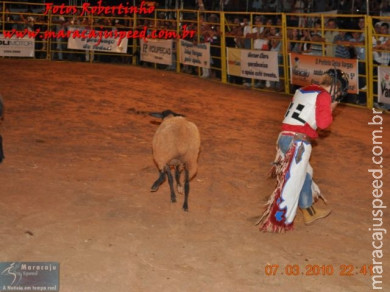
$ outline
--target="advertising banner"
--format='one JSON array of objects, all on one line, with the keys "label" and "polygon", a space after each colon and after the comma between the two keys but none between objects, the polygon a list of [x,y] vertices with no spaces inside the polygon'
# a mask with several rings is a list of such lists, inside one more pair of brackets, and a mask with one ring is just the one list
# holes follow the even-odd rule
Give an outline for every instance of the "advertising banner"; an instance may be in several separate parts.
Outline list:
[{"label": "advertising banner", "polygon": [[380,66],[378,68],[378,102],[388,104],[390,105],[390,67]]},{"label": "advertising banner", "polygon": [[0,56],[15,57],[34,57],[35,38],[30,38],[27,36],[22,37],[24,38],[18,38],[15,36],[10,37],[12,38],[5,38],[3,34],[0,34]]},{"label": "advertising banner", "polygon": [[251,50],[246,50],[234,48],[227,48],[227,71],[229,75],[237,76],[256,79],[262,80],[273,81],[279,81],[278,58],[278,52],[271,51]]},{"label": "advertising banner", "polygon": [[194,43],[184,40],[180,40],[180,63],[187,65],[196,66],[204,68],[210,68],[210,43],[192,44]]},{"label": "advertising banner", "polygon": [[173,40],[171,39],[166,40],[152,39],[148,39],[146,43],[142,38],[140,41],[141,50],[140,57],[142,61],[168,65],[172,65],[172,52]]},{"label": "advertising banner", "polygon": [[313,84],[319,84],[322,78],[323,73],[329,69],[333,68],[342,70],[344,72],[349,75],[349,88],[348,93],[357,94],[359,89],[358,80],[358,59],[348,59],[307,55],[292,53],[290,53],[290,68],[291,84],[302,86]]},{"label": "advertising banner", "polygon": [[96,37],[89,37],[91,34],[87,29],[83,28],[73,27],[69,27],[67,31],[71,31],[71,36],[76,29],[80,32],[76,35],[82,35],[89,36],[84,38],[74,37],[70,36],[68,39],[68,43],[67,45],[68,49],[95,51],[115,53],[127,53],[128,40],[127,38],[123,38],[118,46],[118,38],[110,37],[106,36],[109,34],[107,32],[97,31],[93,32]]}]

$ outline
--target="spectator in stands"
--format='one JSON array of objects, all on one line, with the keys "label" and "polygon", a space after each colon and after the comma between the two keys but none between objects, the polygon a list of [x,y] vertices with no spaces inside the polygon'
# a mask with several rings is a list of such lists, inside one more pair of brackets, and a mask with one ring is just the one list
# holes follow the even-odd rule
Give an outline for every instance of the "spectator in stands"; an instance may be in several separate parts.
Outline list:
[{"label": "spectator in stands", "polygon": [[369,1],[369,5],[370,7],[369,12],[370,10],[370,15],[380,15],[381,12],[380,1]]},{"label": "spectator in stands", "polygon": [[280,33],[279,28],[275,27],[277,26],[272,26],[271,28],[270,26],[269,35],[268,33],[267,37],[269,40],[273,40],[274,39],[278,41],[279,42],[274,44],[280,44],[281,37]]},{"label": "spectator in stands", "polygon": [[[267,28],[264,28],[262,18],[261,16],[257,15],[254,20],[254,24],[249,31],[247,28],[245,36],[246,40],[253,40],[253,49],[251,46],[247,47],[246,45],[245,49],[268,50],[269,48],[269,40],[265,37],[267,36],[266,34]],[[260,80],[261,81],[256,80],[255,85],[255,87],[262,88],[264,88],[265,82],[266,81]],[[244,85],[249,86],[251,85],[249,79],[245,79],[244,81]],[[244,29],[244,34],[245,32],[245,27]]]},{"label": "spectator in stands", "polygon": [[35,17],[31,8],[29,8],[28,13],[24,18],[25,24],[26,24],[26,28],[30,31],[34,31],[35,30],[34,25],[35,27],[35,21],[36,21]]},{"label": "spectator in stands", "polygon": [[203,0],[196,0],[197,4],[199,10],[202,11],[206,10],[205,5]]},{"label": "spectator in stands", "polygon": [[294,4],[294,0],[282,0],[282,12],[289,13],[293,12],[292,11],[292,8]]},{"label": "spectator in stands", "polygon": [[[91,18],[84,17],[82,21],[81,26],[85,29],[89,31],[92,29],[93,29],[93,19]],[[92,47],[94,45],[90,44],[91,48],[89,50],[85,50],[85,61],[88,62],[93,62],[94,60],[94,51]]]},{"label": "spectator in stands", "polygon": [[366,18],[362,17],[358,19],[358,24],[356,30],[360,30],[359,37],[359,39],[357,39],[357,34],[353,35],[352,34],[353,38],[352,42],[356,42],[357,45],[360,45],[355,47],[355,51],[357,56],[359,60],[359,74],[365,74],[365,64],[361,62],[366,62],[365,45],[366,40],[364,30],[365,32],[365,19]]},{"label": "spectator in stands", "polygon": [[333,45],[335,37],[338,33],[337,31],[338,27],[335,19],[333,18],[329,18],[326,24],[326,30],[324,34],[324,38],[326,43],[326,56],[330,57],[334,57],[335,55],[335,46]]},{"label": "spectator in stands", "polygon": [[255,21],[255,27],[253,28],[253,32],[252,36],[254,39],[253,48],[259,50],[269,50],[269,44],[268,33],[270,29],[271,28],[265,28],[262,21],[260,16],[256,16]]},{"label": "spectator in stands", "polygon": [[303,28],[305,29],[302,29],[302,34],[301,38],[300,49],[299,49],[301,53],[309,55],[311,54],[311,38],[310,31],[311,30]]},{"label": "spectator in stands", "polygon": [[[366,90],[366,65],[367,59],[366,61],[365,47],[366,39],[364,31],[365,31],[365,19],[366,18],[362,17],[358,19],[358,30],[359,28],[361,32],[360,35],[360,41],[358,42],[359,46],[361,41],[363,46],[357,47],[355,47],[355,49],[357,56],[359,60],[359,68],[358,66],[359,74],[359,84],[360,90]],[[361,97],[362,93],[359,93],[359,99],[362,104],[363,97],[362,99]],[[365,77],[360,77],[363,76]],[[364,98],[365,100],[365,95]]]},{"label": "spectator in stands", "polygon": [[[227,26],[226,31],[226,45],[227,47],[236,48],[242,48],[244,47],[243,30],[243,24],[238,17],[234,17],[233,23],[229,23]],[[228,74],[228,79],[229,83],[242,84],[242,78],[237,76],[229,75]]]},{"label": "spectator in stands", "polygon": [[[356,99],[354,102],[358,104],[362,104],[362,105],[366,103],[366,92],[364,92],[366,89],[366,79],[365,74],[366,70],[365,65],[366,67],[365,52],[365,42],[363,33],[359,31],[354,31],[353,33],[352,31],[352,36],[349,40],[350,44],[354,49],[355,54],[358,59],[358,64],[359,84],[358,84],[360,88]],[[359,27],[355,29],[357,30],[361,27]],[[363,25],[364,23],[364,17],[363,19]]]},{"label": "spectator in stands", "polygon": [[33,31],[34,29],[35,16],[33,15],[33,11],[31,7],[32,6],[28,6],[26,13],[27,14],[21,14],[20,17],[21,22],[23,22],[23,29],[26,28],[30,31]]},{"label": "spectator in stands", "polygon": [[[293,7],[293,11],[291,12],[298,14],[302,14],[306,12],[306,4],[304,0],[295,0],[294,6]],[[297,26],[302,27],[304,27],[304,18],[303,16],[299,16]]]},{"label": "spectator in stands", "polygon": [[213,78],[215,77],[220,78],[221,76],[221,69],[220,71],[221,65],[221,48],[220,50],[221,40],[220,21],[218,16],[216,15],[218,14],[211,14],[209,17],[209,23],[211,23],[211,42],[210,53],[212,58],[211,62],[214,68],[217,68],[211,70],[211,74]]},{"label": "spectator in stands", "polygon": [[342,58],[350,59],[352,56],[351,56],[349,39],[348,35],[344,29],[346,29],[342,26],[340,31],[339,31],[338,35],[335,36],[334,40],[334,44],[336,44],[335,51],[335,57]]},{"label": "spectator in stands", "polygon": [[[246,49],[250,49],[252,48],[251,41],[251,34],[253,33],[252,30],[253,26],[250,24],[248,19],[247,18],[243,18],[243,27],[244,25],[243,31],[243,35],[245,39],[244,38],[243,47]],[[260,16],[255,16],[258,17]],[[255,21],[256,23],[256,18]]]},{"label": "spectator in stands", "polygon": [[[65,43],[66,39],[60,37],[56,37],[54,41],[54,46],[55,44],[54,51],[56,51],[52,53],[52,59],[54,59],[54,58],[55,52],[58,60],[63,60],[63,48],[64,48],[66,44]],[[54,16],[52,22],[55,26],[55,31],[57,34],[61,32],[66,33],[66,22],[64,17],[62,16]]]},{"label": "spectator in stands", "polygon": [[[201,24],[200,31],[201,35],[200,39],[202,43],[209,43],[211,44],[216,36],[217,32],[216,27],[214,23],[214,19],[210,17],[209,16],[208,22],[204,21],[204,16],[200,17],[200,26]],[[210,77],[210,69],[202,67],[202,78],[206,78]],[[211,58],[210,63],[211,64],[212,63],[212,59]],[[211,47],[210,50],[211,52]]]},{"label": "spectator in stands", "polygon": [[270,34],[270,30],[273,25],[273,21],[272,18],[268,18],[265,23],[263,33],[262,31],[263,37],[266,37]]},{"label": "spectator in stands", "polygon": [[388,66],[390,62],[390,51],[389,53],[390,47],[389,28],[389,24],[385,22],[382,22],[380,26],[380,32],[381,36],[378,39],[374,45],[374,50],[373,54],[374,58],[374,63],[378,65],[383,65]]},{"label": "spectator in stands", "polygon": [[363,34],[359,31],[353,31],[351,34],[351,38],[349,38],[349,43],[350,45],[354,50],[353,56],[354,55],[360,60],[364,62],[365,60],[365,51],[364,47],[365,43]]},{"label": "spectator in stands", "polygon": [[45,59],[47,56],[47,45],[48,41],[44,39],[44,32],[47,31],[48,18],[47,15],[43,15],[43,11],[41,15],[37,17],[36,28],[37,30],[38,28],[40,32],[35,41],[36,43],[36,57],[41,59]]},{"label": "spectator in stands", "polygon": [[[14,27],[16,30],[16,26],[14,26],[14,19],[13,15],[10,12],[9,8],[5,8],[4,14],[4,18],[5,22],[4,27],[5,30],[12,30]],[[1,5],[2,7],[4,6],[2,5]]]},{"label": "spectator in stands", "polygon": [[390,12],[390,1],[388,0],[383,0],[381,4],[380,10],[383,12],[388,13]]},{"label": "spectator in stands", "polygon": [[364,36],[365,24],[365,19],[364,17],[360,17],[358,20],[357,27],[358,25],[358,30],[359,28],[362,32],[362,37],[365,38]]},{"label": "spectator in stands", "polygon": [[[375,28],[375,32],[372,38],[373,50],[373,62],[375,65],[373,69],[373,75],[377,77],[378,71],[378,66],[387,66],[390,61],[390,53],[386,50],[390,49],[389,45],[389,41],[388,32],[389,24],[382,22],[376,22],[374,26]],[[377,94],[377,86],[373,86],[374,94]]]},{"label": "spectator in stands", "polygon": [[306,2],[303,0],[295,0],[294,3],[293,9],[293,13],[304,13],[306,8]]},{"label": "spectator in stands", "polygon": [[243,26],[242,26],[239,18],[235,17],[232,24],[230,22],[226,29],[226,44],[228,47],[232,47],[241,48],[243,47]]},{"label": "spectator in stands", "polygon": [[276,16],[276,20],[275,22],[276,26],[279,30],[279,32],[282,28],[282,21],[281,17]]},{"label": "spectator in stands", "polygon": [[296,28],[292,29],[289,30],[288,40],[289,38],[288,45],[288,52],[301,53],[300,47],[301,48],[300,42],[299,42],[302,36],[300,35],[300,31]]},{"label": "spectator in stands", "polygon": [[374,31],[375,29],[374,36],[376,39],[376,35],[382,34],[381,33],[381,28],[382,22],[378,21],[380,22],[376,22],[374,26]]},{"label": "spectator in stands", "polygon": [[[255,24],[251,25],[248,23],[246,18],[244,18],[244,23],[245,25],[243,30],[244,40],[244,48],[247,49],[254,49],[255,47],[259,49],[260,46],[262,41],[264,29],[262,20],[261,16],[256,15],[254,19],[254,23]],[[244,81],[244,85],[247,86],[251,86],[250,79],[245,78]],[[252,44],[253,42],[253,46],[252,48]]]},{"label": "spectator in stands", "polygon": [[264,6],[266,9],[266,11],[271,12],[279,12],[281,11],[280,6],[280,0],[268,0]]},{"label": "spectator in stands", "polygon": [[311,45],[311,55],[313,55],[322,56],[323,54],[322,47],[323,49],[323,44],[325,41],[326,40],[322,37],[321,30],[321,22],[322,21],[319,20],[315,21],[313,30],[310,33],[311,41],[313,42]]},{"label": "spectator in stands", "polygon": [[[25,23],[25,29],[26,27],[28,31],[33,32],[39,27],[36,24],[37,19],[31,7],[28,7],[28,9],[26,15],[21,15],[21,20],[22,18]],[[41,49],[42,45],[42,41],[38,39],[36,39],[34,43],[34,53],[35,57],[38,57],[40,54],[37,52]]]},{"label": "spectator in stands", "polygon": [[[203,2],[200,3],[200,2],[196,0],[197,1],[191,0],[183,0],[182,2],[182,6],[184,7],[181,7],[185,9],[189,9],[193,10],[197,8],[200,4],[203,4]],[[172,0],[172,2],[175,2],[175,5],[178,4],[178,1],[174,1]],[[180,7],[175,7],[178,8],[182,8]],[[173,6],[173,3],[172,4]]]},{"label": "spectator in stands", "polygon": [[262,11],[263,7],[263,0],[254,0],[252,3],[252,11],[259,12],[257,11]]},{"label": "spectator in stands", "polygon": [[314,4],[314,11],[317,12],[323,12],[331,10],[329,8],[329,2],[327,1],[315,1]]},{"label": "spectator in stands", "polygon": [[22,14],[19,14],[15,15],[15,21],[17,24],[16,29],[20,31],[24,30],[26,27],[27,19],[26,21],[26,16]]},{"label": "spectator in stands", "polygon": [[[279,32],[279,29],[275,27],[271,27],[270,32],[268,38],[270,41],[270,51],[273,51],[278,52],[278,63],[279,77],[283,77],[283,62],[282,47],[281,36]],[[271,83],[270,81],[270,86],[274,89],[279,91],[283,91],[284,87],[282,81],[272,81]]]},{"label": "spectator in stands", "polygon": [[350,14],[351,12],[351,1],[345,0],[341,0],[338,2],[338,6],[337,9],[340,14]]},{"label": "spectator in stands", "polygon": [[366,14],[367,11],[366,0],[354,0],[354,4],[352,14]]}]

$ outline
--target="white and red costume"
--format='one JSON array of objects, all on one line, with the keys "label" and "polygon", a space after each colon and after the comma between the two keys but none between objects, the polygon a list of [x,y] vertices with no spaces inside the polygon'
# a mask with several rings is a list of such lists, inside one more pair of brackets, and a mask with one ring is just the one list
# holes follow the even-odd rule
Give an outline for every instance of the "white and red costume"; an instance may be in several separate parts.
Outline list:
[{"label": "white and red costume", "polygon": [[274,164],[274,169],[277,179],[277,185],[267,204],[267,208],[260,220],[260,230],[276,232],[286,231],[292,229],[297,207],[306,208],[311,206],[313,193],[316,197],[320,195],[318,187],[312,180],[313,170],[309,163],[312,148],[310,140],[318,138],[317,128],[326,129],[332,122],[332,108],[331,110],[332,97],[326,90],[319,86],[315,85],[310,85],[297,90],[285,115],[282,126],[282,130],[278,139],[277,155]]}]

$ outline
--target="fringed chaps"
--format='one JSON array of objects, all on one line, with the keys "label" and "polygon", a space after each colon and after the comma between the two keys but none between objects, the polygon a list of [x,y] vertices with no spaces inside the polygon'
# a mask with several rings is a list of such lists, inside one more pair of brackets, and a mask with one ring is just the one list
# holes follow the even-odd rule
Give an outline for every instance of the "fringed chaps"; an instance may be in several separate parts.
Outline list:
[{"label": "fringed chaps", "polygon": [[294,229],[293,228],[293,222],[290,224],[286,224],[284,220],[277,221],[276,216],[280,218],[284,216],[283,212],[279,210],[279,205],[281,201],[281,193],[286,182],[286,175],[290,167],[290,165],[293,159],[296,148],[296,144],[293,142],[290,148],[284,155],[278,148],[276,158],[270,171],[269,174],[270,177],[276,177],[277,181],[275,190],[270,197],[266,205],[266,209],[257,224],[261,224],[259,230],[267,232],[276,232],[278,233]]}]

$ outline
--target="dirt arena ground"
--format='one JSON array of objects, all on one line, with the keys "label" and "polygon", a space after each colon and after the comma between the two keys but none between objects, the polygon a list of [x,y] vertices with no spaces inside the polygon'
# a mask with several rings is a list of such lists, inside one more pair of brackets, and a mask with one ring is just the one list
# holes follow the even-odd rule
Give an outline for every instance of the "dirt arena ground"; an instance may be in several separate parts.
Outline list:
[{"label": "dirt arena ground", "polygon": [[[288,96],[249,90],[191,76],[131,66],[0,59],[0,91],[7,105],[2,130],[6,158],[0,166],[0,261],[60,262],[60,292],[192,291],[370,291],[372,287],[371,275],[359,273],[362,266],[372,264],[372,199],[372,177],[367,170],[374,167],[372,160],[372,131],[379,128],[367,124],[374,117],[371,110],[340,105],[337,109],[332,127],[322,133],[314,148],[311,161],[315,178],[327,199],[332,212],[329,217],[311,226],[305,226],[299,211],[295,223],[295,230],[284,234],[261,233],[254,224],[263,210],[264,203],[273,190],[275,181],[266,177],[274,156],[274,147],[284,113],[290,101]],[[158,121],[146,114],[150,111],[170,109],[184,114],[198,125],[202,140],[198,174],[191,182],[188,213],[182,210],[182,195],[174,205],[170,201],[168,183],[164,183],[155,194],[149,190],[159,173],[152,159],[151,142]],[[385,188],[389,183],[389,141],[390,117],[386,113],[383,117],[383,167]],[[383,291],[390,289],[389,272],[389,240],[383,240],[384,258]],[[329,274],[311,274],[315,265],[327,267]],[[266,265],[279,265],[276,275],[266,275]],[[389,212],[384,208],[384,227],[389,227]],[[300,269],[298,275],[289,275],[294,265]]]}]

